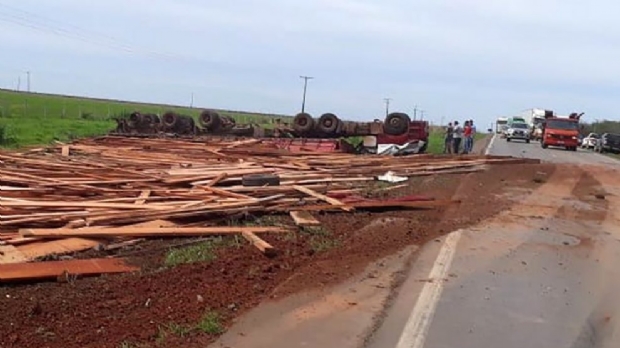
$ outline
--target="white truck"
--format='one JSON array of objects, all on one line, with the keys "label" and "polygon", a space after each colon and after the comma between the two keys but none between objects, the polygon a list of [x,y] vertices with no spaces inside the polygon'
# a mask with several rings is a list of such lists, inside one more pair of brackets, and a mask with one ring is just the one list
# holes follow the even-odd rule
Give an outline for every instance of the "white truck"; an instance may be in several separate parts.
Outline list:
[{"label": "white truck", "polygon": [[506,117],[499,117],[496,121],[496,130],[495,130],[497,134],[501,134],[506,130],[508,122],[508,118]]},{"label": "white truck", "polygon": [[525,110],[520,113],[519,117],[523,118],[529,126],[530,131],[531,139],[536,140],[540,140],[542,133],[542,124],[544,121],[546,116],[551,118],[554,114],[553,111],[545,109],[535,108]]}]

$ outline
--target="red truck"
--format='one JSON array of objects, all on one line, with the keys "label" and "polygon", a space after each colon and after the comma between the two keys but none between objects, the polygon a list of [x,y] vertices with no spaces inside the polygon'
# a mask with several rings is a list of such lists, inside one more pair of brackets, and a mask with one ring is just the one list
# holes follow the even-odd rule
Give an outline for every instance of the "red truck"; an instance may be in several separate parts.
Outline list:
[{"label": "red truck", "polygon": [[557,117],[559,116],[546,115],[545,120],[542,125],[542,133],[541,144],[542,148],[546,148],[550,146],[563,147],[567,150],[572,151],[576,151],[579,144],[579,132],[580,134],[579,119],[583,114],[572,113],[567,117]]}]

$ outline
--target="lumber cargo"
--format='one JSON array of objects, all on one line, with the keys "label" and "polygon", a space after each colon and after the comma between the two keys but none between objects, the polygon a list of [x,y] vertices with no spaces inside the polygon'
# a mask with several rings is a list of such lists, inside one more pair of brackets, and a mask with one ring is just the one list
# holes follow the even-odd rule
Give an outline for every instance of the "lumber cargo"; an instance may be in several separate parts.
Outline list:
[{"label": "lumber cargo", "polygon": [[[471,156],[453,157],[425,155],[412,157],[370,156],[315,151],[289,152],[257,139],[243,140],[221,138],[204,141],[178,139],[134,138],[108,136],[77,141],[69,144],[59,143],[49,148],[34,148],[19,152],[0,151],[0,264],[7,266],[0,269],[0,279],[9,265],[21,265],[52,254],[73,253],[93,248],[109,246],[113,249],[135,244],[144,239],[239,234],[266,255],[276,255],[274,248],[260,238],[259,234],[288,232],[291,228],[280,226],[245,227],[224,227],[222,221],[241,214],[292,214],[291,225],[315,225],[319,222],[309,213],[321,211],[347,214],[366,209],[426,209],[458,203],[453,201],[441,201],[426,197],[402,197],[398,199],[379,200],[360,197],[363,188],[389,172],[395,177],[408,177],[481,171],[491,165],[534,161],[517,158],[490,156]],[[403,182],[388,189],[403,188]]]}]

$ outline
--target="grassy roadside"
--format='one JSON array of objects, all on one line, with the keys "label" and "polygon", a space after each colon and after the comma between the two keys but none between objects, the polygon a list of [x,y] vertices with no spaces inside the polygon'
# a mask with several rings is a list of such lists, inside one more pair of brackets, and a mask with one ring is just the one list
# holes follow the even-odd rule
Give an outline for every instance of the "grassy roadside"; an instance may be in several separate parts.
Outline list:
[{"label": "grassy roadside", "polygon": [[[431,132],[429,136],[429,142],[427,152],[431,154],[443,154],[444,144],[444,135],[443,131],[438,131],[436,130]],[[475,136],[474,141],[479,141],[485,138],[489,134],[481,133],[477,133]]]},{"label": "grassy roadside", "polygon": [[[0,89],[0,147],[16,147],[32,145],[47,144],[55,140],[66,141],[76,138],[103,135],[116,126],[113,117],[138,110],[144,113],[154,113],[161,114],[168,110],[198,118],[201,109],[176,106],[118,101],[67,96],[19,92]],[[288,117],[283,115],[275,115],[223,110],[217,110],[223,115],[231,116],[241,123],[249,123],[268,124],[275,117]]]}]

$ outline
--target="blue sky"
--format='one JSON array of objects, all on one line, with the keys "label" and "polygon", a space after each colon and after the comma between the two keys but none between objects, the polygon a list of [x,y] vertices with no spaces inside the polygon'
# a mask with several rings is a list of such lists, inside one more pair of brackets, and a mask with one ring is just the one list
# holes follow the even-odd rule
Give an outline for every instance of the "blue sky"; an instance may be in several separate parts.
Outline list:
[{"label": "blue sky", "polygon": [[330,111],[346,119],[369,120],[383,116],[383,97],[392,97],[391,109],[412,113],[416,105],[434,122],[474,118],[481,125],[487,125],[499,115],[510,115],[531,107],[551,108],[562,114],[578,111],[586,112],[585,119],[618,119],[620,76],[620,26],[616,18],[620,10],[620,2],[601,0],[589,2],[570,0],[521,0],[517,1],[489,0],[314,0],[310,1],[270,0],[201,1],[197,0],[112,0],[93,2],[74,0],[41,1],[33,0],[0,0],[0,42],[3,54],[0,60],[0,88],[15,88],[18,76],[32,71],[32,89],[36,91],[187,105],[193,92],[195,106],[290,114],[300,111],[303,82],[298,75],[314,76],[308,87],[307,111],[315,115]]}]

